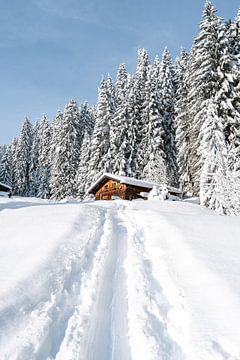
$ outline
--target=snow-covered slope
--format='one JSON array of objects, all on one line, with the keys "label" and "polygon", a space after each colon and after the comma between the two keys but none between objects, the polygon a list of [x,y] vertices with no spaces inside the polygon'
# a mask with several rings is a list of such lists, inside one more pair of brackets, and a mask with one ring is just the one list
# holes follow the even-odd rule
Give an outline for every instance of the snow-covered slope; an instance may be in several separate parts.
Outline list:
[{"label": "snow-covered slope", "polygon": [[110,360],[166,360],[216,360],[221,359],[236,360],[240,358],[240,218],[220,217],[194,203],[145,201],[126,202],[122,201],[82,203],[56,203],[42,200],[13,198],[15,199],[0,199],[0,284],[0,358],[5,359]]}]

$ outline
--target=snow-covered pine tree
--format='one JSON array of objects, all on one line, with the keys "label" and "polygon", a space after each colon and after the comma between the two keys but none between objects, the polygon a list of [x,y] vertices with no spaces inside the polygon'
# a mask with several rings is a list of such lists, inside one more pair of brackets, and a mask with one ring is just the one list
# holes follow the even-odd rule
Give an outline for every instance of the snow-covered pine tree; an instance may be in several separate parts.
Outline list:
[{"label": "snow-covered pine tree", "polygon": [[38,167],[39,181],[39,185],[38,189],[37,196],[43,198],[50,198],[50,145],[51,135],[50,128],[47,117],[45,116],[44,115],[39,125],[39,132],[40,136],[39,147],[39,158]]},{"label": "snow-covered pine tree", "polygon": [[126,65],[121,63],[118,69],[115,87],[116,89],[116,107],[121,106],[121,104],[125,101],[128,89],[128,78],[129,76],[126,69]]},{"label": "snow-covered pine tree", "polygon": [[63,117],[63,113],[59,110],[58,111],[52,122],[51,126],[51,130],[50,149],[50,163],[52,167],[52,165],[54,161],[56,153],[56,149],[58,145],[58,140],[60,135],[60,131],[62,126]]},{"label": "snow-covered pine tree", "polygon": [[231,54],[237,56],[237,59],[233,59],[237,61],[237,62],[240,60],[238,54],[239,56],[240,50],[240,10],[239,8],[236,18],[232,21],[231,21],[228,23],[226,23],[226,26],[228,30],[228,35],[229,47]]},{"label": "snow-covered pine tree", "polygon": [[29,172],[31,156],[32,138],[32,126],[30,122],[26,116],[23,124],[18,141],[17,145],[16,154],[16,188],[15,190],[16,194],[23,196],[28,196],[29,192]]},{"label": "snow-covered pine tree", "polygon": [[39,121],[37,121],[33,128],[33,140],[31,150],[30,162],[29,175],[29,195],[34,197],[37,196],[40,183],[39,174],[39,152],[40,132],[40,125]]},{"label": "snow-covered pine tree", "polygon": [[89,177],[88,181],[95,181],[99,174],[110,170],[110,161],[108,153],[110,146],[110,124],[114,115],[115,111],[115,107],[113,87],[112,81],[109,75],[108,78],[102,80],[100,86],[99,91],[97,108],[96,113],[96,120],[95,125],[92,136],[91,147],[91,155],[89,165]]},{"label": "snow-covered pine tree", "polygon": [[11,145],[12,161],[12,191],[13,195],[15,193],[16,183],[16,171],[17,153],[17,148],[18,140],[17,138],[13,138]]},{"label": "snow-covered pine tree", "polygon": [[7,185],[12,186],[13,169],[12,164],[12,152],[11,145],[8,145],[0,162],[0,182],[1,182]]},{"label": "snow-covered pine tree", "polygon": [[86,102],[84,102],[84,103],[80,105],[79,113],[80,119],[80,124],[81,128],[80,130],[82,139],[83,141],[85,131],[87,131],[90,137],[91,137],[94,127],[95,120],[93,114],[93,113],[90,108],[88,103]]},{"label": "snow-covered pine tree", "polygon": [[62,127],[63,115],[62,111],[58,110],[53,120],[51,125],[51,129],[50,134],[51,132],[50,145],[50,154],[49,152],[50,160],[49,159],[50,167],[50,192],[52,198],[52,189],[54,185],[54,183],[57,179],[57,175],[55,165],[56,167],[56,159],[58,148],[59,143],[60,133]]},{"label": "snow-covered pine tree", "polygon": [[78,166],[80,153],[80,144],[81,138],[79,130],[79,111],[75,100],[71,100],[65,108],[61,125],[57,132],[58,134],[58,140],[56,137],[57,144],[55,145],[55,155],[53,160],[52,158],[52,167],[50,183],[51,189],[51,197],[55,199],[62,199],[66,197],[72,197],[76,196],[77,191],[76,178],[76,174]]},{"label": "snow-covered pine tree", "polygon": [[0,145],[0,162],[6,150],[6,147],[8,146],[4,145]]},{"label": "snow-covered pine tree", "polygon": [[126,157],[127,139],[128,125],[129,121],[127,109],[127,104],[126,100],[119,105],[114,117],[113,122],[111,128],[110,147],[109,152],[109,158],[111,158],[111,171],[115,174],[124,176],[128,174],[128,160]]},{"label": "snow-covered pine tree", "polygon": [[182,68],[181,63],[182,59],[182,55],[183,49],[186,53],[186,50],[182,48],[181,51],[181,57],[177,56],[175,60],[174,67],[175,81],[176,97],[176,101],[178,98],[177,94],[178,92],[178,88],[181,83],[182,73]]},{"label": "snow-covered pine tree", "polygon": [[154,77],[154,81],[156,82],[156,88],[158,93],[160,93],[160,76],[161,66],[161,62],[158,55],[156,55],[153,64],[151,66],[152,70],[151,70]]},{"label": "snow-covered pine tree", "polygon": [[91,184],[91,182],[88,176],[88,169],[90,157],[91,145],[91,138],[88,130],[86,129],[85,131],[80,154],[80,159],[77,174],[77,196],[81,199],[83,199],[86,194],[87,189]]},{"label": "snow-covered pine tree", "polygon": [[218,73],[219,59],[219,42],[218,42],[220,27],[220,21],[216,14],[216,10],[210,0],[207,0],[205,6],[203,14],[203,19],[200,25],[200,34],[195,38],[191,54],[190,61],[189,90],[188,94],[190,121],[191,126],[190,131],[190,141],[191,155],[189,173],[193,183],[193,195],[199,195],[200,179],[200,175],[202,167],[201,159],[199,134],[206,115],[207,100],[215,98],[217,89],[219,85],[219,77]]},{"label": "snow-covered pine tree", "polygon": [[178,178],[176,158],[175,130],[175,111],[174,106],[176,93],[175,84],[175,76],[172,63],[171,56],[169,52],[166,47],[163,53],[160,70],[159,79],[160,103],[160,111],[163,118],[162,123],[164,131],[164,145],[166,157],[168,182],[173,185],[176,185],[178,182]]},{"label": "snow-covered pine tree", "polygon": [[160,112],[160,102],[158,88],[158,80],[156,76],[156,68],[152,66],[148,74],[148,78],[146,86],[146,94],[143,113],[142,116],[143,121],[146,125],[146,130],[143,135],[144,157],[144,167],[143,171],[142,178],[154,181],[160,183],[168,183],[167,177],[166,156],[164,150],[164,139],[163,118]]},{"label": "snow-covered pine tree", "polygon": [[150,66],[149,57],[146,49],[142,48],[141,47],[138,51],[137,61],[137,65],[135,78],[136,86],[138,90],[139,99],[143,105],[143,103],[145,99],[146,83],[147,83],[149,67]]},{"label": "snow-covered pine tree", "polygon": [[190,126],[188,108],[188,75],[189,77],[188,68],[188,63],[189,57],[185,49],[182,49],[181,53],[181,57],[179,61],[178,76],[178,85],[176,95],[176,104],[175,108],[176,118],[175,122],[176,126],[176,140],[177,156],[177,160],[179,175],[179,181],[181,189],[184,193],[191,192],[192,187],[192,183],[190,171],[189,172],[191,155],[190,152],[190,136],[189,134]]},{"label": "snow-covered pine tree", "polygon": [[[132,98],[130,101],[130,108],[132,107],[132,112],[134,117],[132,122],[134,126],[131,140],[135,140],[135,145],[132,141],[132,161],[131,168],[133,175],[137,178],[142,178],[144,166],[145,149],[144,140],[148,125],[146,122],[146,118],[144,115],[144,106],[146,105],[147,83],[148,79],[148,75],[150,67],[149,57],[146,49],[143,48],[138,50],[137,65],[136,73],[133,79],[133,91]],[[131,103],[132,99],[133,103]]]},{"label": "snow-covered pine tree", "polygon": [[222,24],[219,34],[219,39],[218,39],[221,52],[220,65],[219,63],[220,86],[218,90],[218,101],[221,107],[221,112],[224,119],[224,126],[226,139],[229,149],[236,156],[240,162],[239,152],[240,154],[240,56],[239,58],[240,50],[240,11],[235,20],[229,24]]},{"label": "snow-covered pine tree", "polygon": [[129,88],[129,76],[127,73],[125,65],[121,64],[118,71],[116,82],[116,111],[113,116],[110,125],[110,145],[108,153],[108,157],[110,164],[110,171],[116,174],[122,175],[126,175],[126,160],[125,156],[126,144],[126,135],[128,123],[127,122],[127,109],[126,105]]},{"label": "snow-covered pine tree", "polygon": [[144,154],[141,148],[143,146],[142,141],[143,128],[141,124],[141,114],[142,110],[140,106],[138,94],[138,88],[135,87],[135,83],[133,78],[133,82],[130,88],[126,103],[126,108],[124,114],[126,121],[126,139],[123,143],[120,150],[123,154],[125,152],[124,159],[122,155],[123,163],[127,176],[138,178],[141,178],[142,176],[144,161]]},{"label": "snow-covered pine tree", "polygon": [[227,165],[227,152],[224,133],[224,129],[222,119],[218,115],[218,105],[212,100],[207,100],[205,106],[206,111],[203,123],[199,135],[202,166],[200,180],[200,200],[201,204],[211,209],[215,210],[220,214],[224,214],[227,210],[224,205],[224,198],[222,186],[222,178],[226,177]]}]

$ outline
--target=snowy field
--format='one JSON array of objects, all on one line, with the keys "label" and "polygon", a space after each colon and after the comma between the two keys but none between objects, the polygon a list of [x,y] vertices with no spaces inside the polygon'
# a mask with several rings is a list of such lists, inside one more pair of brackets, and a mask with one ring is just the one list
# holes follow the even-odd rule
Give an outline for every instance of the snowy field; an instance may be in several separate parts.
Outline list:
[{"label": "snowy field", "polygon": [[185,202],[136,201],[130,202],[123,201],[80,203],[57,203],[35,199],[17,198],[9,199],[0,197],[0,359],[21,360],[111,360],[240,360],[240,217],[221,217],[193,203]]}]

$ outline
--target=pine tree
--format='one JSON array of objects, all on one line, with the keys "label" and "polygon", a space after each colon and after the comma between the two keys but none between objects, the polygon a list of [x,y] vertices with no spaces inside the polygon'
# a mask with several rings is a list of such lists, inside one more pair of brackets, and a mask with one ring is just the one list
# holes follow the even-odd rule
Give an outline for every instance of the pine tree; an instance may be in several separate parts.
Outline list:
[{"label": "pine tree", "polygon": [[121,64],[118,71],[116,83],[116,110],[110,124],[110,141],[108,155],[108,160],[110,164],[109,170],[115,174],[126,175],[126,160],[125,156],[126,148],[126,139],[127,125],[126,110],[127,98],[129,90],[129,76],[126,71],[125,65]]},{"label": "pine tree", "polygon": [[4,145],[0,145],[0,162],[6,150],[6,147],[8,146]]},{"label": "pine tree", "polygon": [[201,149],[201,161],[202,165],[200,181],[200,200],[201,204],[215,210],[220,214],[227,212],[224,206],[224,200],[222,196],[222,189],[221,184],[222,178],[226,176],[227,164],[227,155],[223,125],[222,120],[218,115],[218,106],[213,100],[209,100],[206,107],[207,109],[202,127],[199,136]]},{"label": "pine tree", "polygon": [[164,151],[164,138],[163,119],[162,115],[160,111],[160,102],[158,88],[157,84],[156,69],[155,67],[151,67],[151,69],[148,74],[148,80],[146,86],[146,96],[142,118],[146,126],[146,130],[143,137],[144,161],[143,178],[146,179],[161,183],[167,183],[166,155]]},{"label": "pine tree", "polygon": [[51,194],[52,198],[57,199],[62,199],[66,197],[72,197],[76,196],[77,191],[76,178],[76,174],[78,166],[80,151],[80,146],[81,136],[79,128],[80,119],[79,118],[79,111],[75,101],[71,100],[65,108],[62,121],[61,122],[61,126],[58,130],[58,135],[57,144],[54,144],[55,150],[55,156],[52,163],[51,180],[50,178]]},{"label": "pine tree", "polygon": [[80,158],[77,174],[77,196],[81,199],[83,199],[86,194],[87,188],[91,185],[91,181],[88,182],[88,166],[90,158],[91,142],[91,138],[89,133],[86,129],[84,136],[82,145],[81,149]]},{"label": "pine tree", "polygon": [[40,123],[39,130],[40,135],[39,150],[39,161],[38,165],[39,169],[38,171],[39,177],[39,185],[38,189],[37,196],[43,198],[49,198],[50,196],[50,155],[49,157],[50,151],[50,140],[51,138],[50,127],[46,116],[44,116]]},{"label": "pine tree", "polygon": [[34,197],[37,196],[39,187],[40,186],[39,169],[39,145],[41,136],[40,131],[40,122],[39,124],[38,120],[33,128],[33,140],[31,150],[30,162],[29,175],[29,195]]},{"label": "pine tree", "polygon": [[116,104],[117,106],[121,106],[125,101],[128,90],[128,75],[125,64],[120,64],[117,75],[116,84]]},{"label": "pine tree", "polygon": [[179,60],[178,77],[178,86],[176,96],[176,106],[175,110],[176,114],[176,140],[177,156],[177,160],[179,175],[179,181],[182,191],[186,193],[191,191],[192,187],[192,183],[191,174],[189,170],[190,166],[191,153],[190,142],[190,124],[188,108],[188,78],[189,74],[188,69],[188,65],[189,57],[185,49],[182,49],[181,54],[181,59]]},{"label": "pine tree", "polygon": [[80,123],[81,129],[80,130],[82,139],[83,141],[85,131],[87,131],[90,137],[91,137],[94,127],[95,120],[93,114],[93,113],[90,108],[88,103],[86,102],[84,102],[84,103],[80,105],[79,114],[80,119]]},{"label": "pine tree", "polygon": [[0,182],[1,182],[9,186],[12,186],[13,166],[12,168],[12,150],[10,145],[9,144],[6,148],[6,149],[0,163]]},{"label": "pine tree", "polygon": [[59,110],[56,115],[51,125],[51,130],[50,149],[50,161],[51,167],[54,162],[55,157],[56,155],[56,151],[58,144],[58,140],[60,135],[60,131],[62,126],[63,117],[63,113]]},{"label": "pine tree", "polygon": [[22,129],[20,133],[16,151],[16,187],[15,192],[19,195],[24,196],[28,196],[29,192],[29,178],[30,160],[31,156],[32,138],[32,126],[27,117],[26,117],[23,123]]},{"label": "pine tree", "polygon": [[235,20],[230,25],[222,23],[218,39],[221,55],[218,72],[220,76],[220,84],[217,95],[218,101],[221,106],[221,113],[225,120],[224,125],[226,140],[230,150],[237,155],[240,150],[240,60],[239,56],[240,50],[240,12]]},{"label": "pine tree", "polygon": [[216,14],[216,9],[209,0],[207,0],[204,8],[203,19],[200,25],[200,34],[195,38],[190,61],[189,92],[188,91],[189,100],[189,112],[191,115],[190,121],[191,125],[190,132],[190,139],[191,155],[189,172],[193,183],[193,194],[198,196],[200,183],[200,175],[202,166],[201,159],[199,134],[203,123],[207,109],[209,99],[215,99],[218,82],[219,49],[218,40],[220,28],[220,21]]},{"label": "pine tree", "polygon": [[[147,93],[147,85],[150,67],[149,57],[146,49],[139,49],[138,52],[137,65],[136,74],[133,80],[133,91],[132,98],[133,102],[130,106],[132,107],[133,118],[131,127],[133,125],[132,131],[133,131],[131,139],[132,147],[133,150],[131,155],[132,161],[130,165],[133,175],[138,178],[142,177],[144,167],[145,147],[144,140],[148,125],[146,122],[145,110]],[[134,139],[135,143],[132,142]]]},{"label": "pine tree", "polygon": [[12,161],[12,193],[15,194],[16,184],[16,172],[17,154],[17,150],[18,140],[17,138],[13,138],[11,145]]},{"label": "pine tree", "polygon": [[160,104],[160,110],[162,114],[163,120],[162,122],[164,131],[164,145],[166,157],[168,182],[173,185],[178,184],[178,179],[176,159],[175,129],[175,113],[174,109],[175,97],[175,85],[174,81],[175,77],[170,54],[166,48],[163,53],[160,70],[159,87],[161,103]]},{"label": "pine tree", "polygon": [[96,120],[94,130],[92,135],[91,148],[91,154],[89,166],[89,177],[90,181],[95,181],[101,172],[106,172],[110,171],[110,161],[109,157],[110,139],[110,125],[115,112],[115,102],[114,89],[111,78],[109,76],[107,79],[103,79],[100,85],[99,92],[97,108],[96,113]]},{"label": "pine tree", "polygon": [[138,49],[137,66],[135,80],[136,86],[138,90],[138,94],[139,98],[138,99],[141,104],[145,101],[145,97],[146,85],[148,77],[149,65],[150,67],[149,57],[147,51],[143,48]]},{"label": "pine tree", "polygon": [[110,141],[109,156],[111,164],[110,169],[115,174],[122,175],[127,175],[127,164],[126,153],[128,124],[129,118],[128,120],[127,105],[126,100],[119,105],[112,122]]},{"label": "pine tree", "polygon": [[132,177],[141,178],[143,168],[144,164],[144,155],[143,151],[140,147],[140,143],[142,146],[142,136],[143,128],[141,122],[141,113],[140,104],[138,100],[138,88],[135,87],[135,83],[133,79],[133,83],[130,89],[126,105],[126,111],[125,115],[127,127],[126,132],[126,139],[124,143],[123,142],[124,148],[121,150],[125,152],[125,161],[126,175]]}]

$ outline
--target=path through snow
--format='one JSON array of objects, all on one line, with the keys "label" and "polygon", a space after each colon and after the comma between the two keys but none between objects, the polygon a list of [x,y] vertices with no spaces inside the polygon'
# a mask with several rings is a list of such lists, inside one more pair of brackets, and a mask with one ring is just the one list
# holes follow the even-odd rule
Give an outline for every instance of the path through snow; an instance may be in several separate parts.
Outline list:
[{"label": "path through snow", "polygon": [[[240,354],[240,314],[239,287],[235,294],[214,271],[218,265],[216,258],[211,258],[204,247],[207,241],[211,243],[211,237],[195,245],[188,241],[189,221],[192,210],[196,217],[200,215],[202,209],[196,205],[188,204],[139,202],[131,203],[119,201],[78,204],[49,204],[26,201],[16,201],[16,208],[8,199],[1,202],[0,225],[2,230],[0,236],[0,280],[3,285],[0,297],[0,347],[1,359],[8,360],[205,360],[240,360]],[[217,298],[214,294],[218,294],[225,289],[221,303],[215,304],[216,312],[211,313]],[[204,211],[203,215],[218,225],[217,217]],[[234,237],[240,232],[239,219],[230,223],[236,225],[236,232],[231,233]],[[204,295],[207,286],[214,286],[213,290]],[[229,276],[240,276],[228,268]],[[228,313],[223,325],[224,315],[219,313],[224,310]],[[186,239],[181,236],[182,230],[186,232]],[[199,281],[198,290],[193,283]],[[235,266],[235,257],[231,263]],[[237,245],[234,252],[240,249]]]}]

